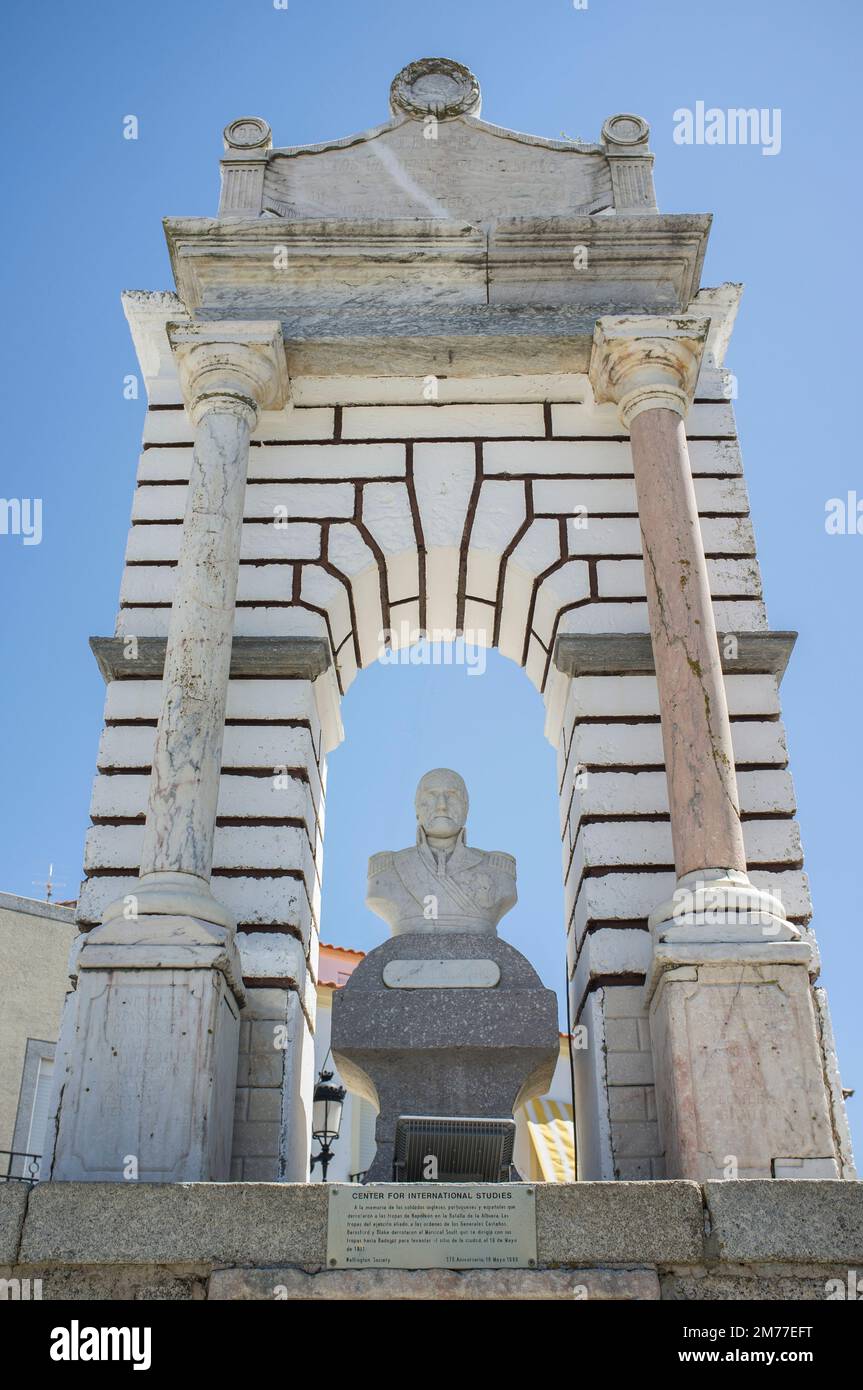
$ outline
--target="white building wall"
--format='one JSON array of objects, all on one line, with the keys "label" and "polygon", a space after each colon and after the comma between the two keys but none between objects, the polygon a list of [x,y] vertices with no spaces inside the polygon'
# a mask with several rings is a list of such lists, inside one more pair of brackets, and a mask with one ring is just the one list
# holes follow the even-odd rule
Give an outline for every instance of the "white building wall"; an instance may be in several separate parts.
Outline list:
[{"label": "white building wall", "polygon": [[[333,1157],[327,1172],[328,1180],[339,1181],[355,1180],[370,1167],[376,1150],[375,1135],[376,1110],[368,1101],[353,1093],[346,1087],[329,1052],[331,1033],[331,1007],[334,990],[333,986],[320,986],[318,992],[318,1008],[316,1022],[314,1057],[315,1081],[324,1066],[334,1074],[331,1084],[345,1086],[346,1093],[339,1140],[332,1145]],[[311,1176],[314,1181],[321,1180],[321,1167],[317,1164]],[[320,1145],[314,1143],[314,1152],[319,1152]]]}]

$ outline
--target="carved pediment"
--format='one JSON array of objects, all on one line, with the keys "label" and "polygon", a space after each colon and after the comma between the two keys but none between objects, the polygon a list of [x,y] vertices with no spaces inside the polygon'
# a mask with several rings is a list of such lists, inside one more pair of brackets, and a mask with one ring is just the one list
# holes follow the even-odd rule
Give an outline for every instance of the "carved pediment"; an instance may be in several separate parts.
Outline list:
[{"label": "carved pediment", "polygon": [[446,218],[481,225],[506,217],[530,215],[540,206],[549,215],[593,213],[613,205],[609,165],[602,150],[589,151],[560,142],[541,141],[500,129],[468,115],[428,124],[404,115],[377,129],[339,145],[272,151],[264,177],[263,209],[291,219],[343,217],[352,218]]},{"label": "carved pediment", "polygon": [[623,113],[605,121],[600,144],[546,139],[498,127],[480,119],[479,83],[469,70],[447,59],[423,59],[406,67],[394,79],[390,94],[391,120],[367,132],[308,146],[271,149],[269,126],[259,118],[241,117],[226,128],[221,217],[233,219],[266,216],[290,220],[439,218],[487,227],[503,219],[526,216],[564,217],[614,211],[655,212],[647,125],[641,118]]},{"label": "carved pediment", "polygon": [[623,113],[605,119],[599,143],[547,139],[500,128],[481,119],[479,82],[465,67],[446,59],[423,59],[399,72],[390,88],[390,120],[370,131],[309,146],[273,149],[270,127],[261,117],[241,116],[225,129],[222,196],[218,218],[168,218],[165,223],[177,291],[193,319],[281,320],[292,374],[469,375],[518,371],[586,371],[597,316],[612,314],[672,314],[686,311],[698,286],[710,217],[656,212],[647,124],[638,116]]}]

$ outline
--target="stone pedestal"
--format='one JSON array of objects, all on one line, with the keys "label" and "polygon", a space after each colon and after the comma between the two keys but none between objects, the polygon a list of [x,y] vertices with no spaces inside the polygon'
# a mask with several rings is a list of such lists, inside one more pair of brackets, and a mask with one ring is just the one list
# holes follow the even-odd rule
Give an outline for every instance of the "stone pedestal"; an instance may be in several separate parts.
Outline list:
[{"label": "stone pedestal", "polygon": [[230,1176],[230,1144],[236,1082],[240,1003],[243,997],[238,955],[230,931],[185,917],[164,917],[117,923],[80,955],[73,1039],[68,1050],[56,1135],[53,1177],[67,1180],[224,1181]]},{"label": "stone pedestal", "polygon": [[[404,1114],[498,1118],[511,1116],[517,1105],[548,1090],[560,1049],[555,992],[545,988],[531,965],[518,951],[495,936],[466,933],[410,933],[399,935],[369,953],[334,998],[332,1014],[332,1053],[344,1081],[379,1110],[376,1129],[377,1153],[366,1178],[370,1181],[391,1181],[396,1120]],[[424,986],[422,977],[471,980],[492,978],[499,972],[497,984]],[[391,988],[386,979],[405,981]]]},{"label": "stone pedestal", "polygon": [[655,1065],[658,1116],[668,1178],[686,1177],[696,1180],[770,1178],[837,1178],[839,1172],[809,975],[810,947],[804,941],[770,941],[749,931],[748,940],[655,942],[653,970],[646,987]]}]

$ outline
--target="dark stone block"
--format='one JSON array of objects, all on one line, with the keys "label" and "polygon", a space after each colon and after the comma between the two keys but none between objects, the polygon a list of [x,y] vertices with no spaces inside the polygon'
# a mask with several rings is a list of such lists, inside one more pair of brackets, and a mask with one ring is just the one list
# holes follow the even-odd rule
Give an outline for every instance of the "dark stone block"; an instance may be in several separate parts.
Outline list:
[{"label": "dark stone block", "polygon": [[[332,1048],[337,1067],[348,1085],[371,1101],[379,1111],[376,1129],[377,1153],[366,1179],[370,1181],[391,1181],[395,1125],[400,1115],[508,1118],[519,1104],[548,1090],[559,1053],[556,995],[543,986],[536,972],[522,954],[493,934],[447,933],[403,934],[370,951],[332,1002]],[[493,960],[501,972],[495,987],[390,988],[383,982],[384,967],[393,960]]]}]

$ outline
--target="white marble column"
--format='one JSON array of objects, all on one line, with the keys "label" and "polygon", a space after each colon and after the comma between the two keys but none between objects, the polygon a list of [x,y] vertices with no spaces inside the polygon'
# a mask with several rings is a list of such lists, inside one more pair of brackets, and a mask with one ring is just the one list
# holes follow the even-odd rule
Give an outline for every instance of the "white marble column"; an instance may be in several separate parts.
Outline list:
[{"label": "white marble column", "polygon": [[[284,405],[288,383],[279,325],[238,324],[169,325],[168,329],[195,438],[178,569],[167,642],[161,707],[152,770],[138,893],[138,915],[182,912],[230,928],[230,914],[213,898],[209,884],[221,762],[250,437],[260,410]],[[125,913],[124,899],[105,910],[105,923]]]},{"label": "white marble column", "polygon": [[590,373],[597,402],[614,402],[630,439],[641,530],[650,626],[659,697],[677,883],[675,894],[651,914],[652,964],[646,982],[659,1119],[668,1176],[698,1179],[783,1176],[830,1177],[838,1172],[809,974],[811,951],[775,896],[756,888],[748,879],[727,704],[708,576],[683,421],[692,400],[709,324],[704,318],[601,318],[596,325]]},{"label": "white marble column", "polygon": [[284,407],[289,388],[280,324],[231,322],[168,326],[168,330],[195,435],[183,532],[169,629],[138,889],[110,905],[80,951],[75,1034],[67,1053],[52,1169],[53,1179],[120,1179],[131,1163],[140,1179],[153,1181],[220,1180],[229,1173],[240,1008],[244,997],[232,917],[213,896],[210,885],[250,437],[260,410]]}]

